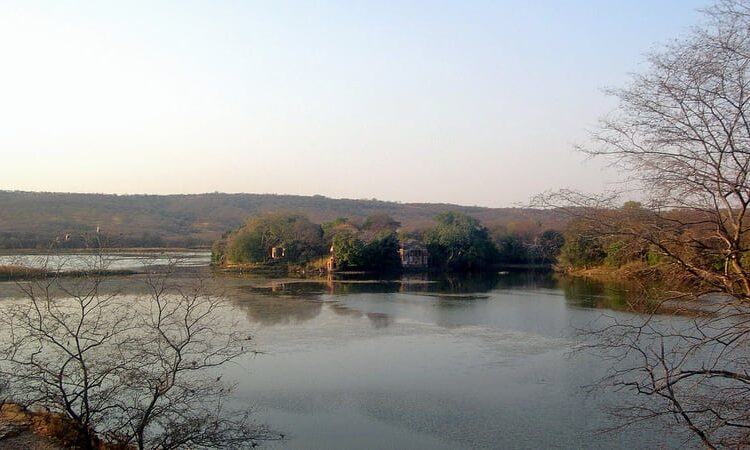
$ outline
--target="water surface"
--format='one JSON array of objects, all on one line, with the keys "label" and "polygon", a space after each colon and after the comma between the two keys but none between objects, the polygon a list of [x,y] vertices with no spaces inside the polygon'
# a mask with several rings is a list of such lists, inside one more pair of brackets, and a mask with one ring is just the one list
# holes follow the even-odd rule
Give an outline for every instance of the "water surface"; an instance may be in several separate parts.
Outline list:
[{"label": "water surface", "polygon": [[629,314],[607,308],[622,306],[623,292],[579,280],[558,282],[549,275],[527,273],[464,278],[417,279],[316,283],[281,280],[224,279],[230,300],[254,329],[257,347],[268,353],[251,359],[230,370],[239,380],[238,397],[259,407],[258,417],[292,436],[282,448],[621,448],[664,446],[679,447],[683,442],[646,428],[617,434],[596,434],[611,424],[601,408],[617,405],[623,395],[609,394],[592,398],[585,388],[603,375],[609,364],[586,354],[571,354],[579,340],[578,331],[605,315],[625,317]]},{"label": "water surface", "polygon": [[[236,405],[255,408],[255,418],[288,435],[284,442],[267,444],[271,448],[310,449],[402,448],[407,449],[512,448],[611,448],[680,447],[687,443],[646,426],[616,434],[596,434],[612,424],[601,408],[618,406],[626,397],[620,392],[591,397],[585,389],[608,370],[610,364],[586,353],[573,353],[580,340],[578,332],[604,316],[634,317],[623,311],[625,293],[620,289],[580,280],[557,280],[549,273],[517,273],[462,277],[407,277],[392,279],[315,280],[262,278],[234,275],[217,275],[205,270],[202,275],[212,277],[221,288],[229,307],[227,312],[253,333],[254,346],[264,354],[245,357],[223,369],[227,379],[237,382]],[[123,300],[141,293],[138,276],[113,278],[107,282],[117,284]],[[0,299],[19,296],[14,283],[0,283]],[[145,262],[124,257],[115,267],[131,267]],[[193,259],[196,265],[207,264],[207,254]]]}]

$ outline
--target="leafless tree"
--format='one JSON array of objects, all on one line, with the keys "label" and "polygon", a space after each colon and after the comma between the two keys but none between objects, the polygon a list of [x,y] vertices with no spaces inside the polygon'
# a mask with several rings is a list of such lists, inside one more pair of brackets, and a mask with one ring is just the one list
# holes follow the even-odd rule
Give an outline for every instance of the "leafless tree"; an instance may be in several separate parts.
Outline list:
[{"label": "leafless tree", "polygon": [[[651,215],[648,226],[635,231],[638,235],[657,244],[667,242],[658,248],[685,269],[715,288],[741,298],[750,298],[750,270],[742,263],[742,256],[750,249],[747,237],[748,206],[750,202],[750,113],[750,3],[744,0],[723,0],[705,11],[706,23],[683,38],[675,40],[648,58],[649,68],[642,73],[633,75],[631,83],[623,88],[608,91],[621,101],[616,111],[602,120],[599,129],[593,133],[594,144],[580,147],[588,155],[605,158],[623,170],[640,189]],[[722,270],[714,270],[715,261],[691,255],[717,255],[723,263]],[[689,247],[693,252],[675,251]]]},{"label": "leafless tree", "polygon": [[590,144],[579,149],[595,158],[604,158],[623,171],[642,204],[623,209],[619,191],[593,197],[565,190],[543,198],[546,204],[561,207],[577,219],[576,223],[595,236],[622,240],[631,245],[652,249],[663,256],[665,267],[693,282],[686,291],[699,295],[690,319],[650,315],[642,319],[625,321],[609,318],[588,334],[590,346],[612,360],[612,372],[602,383],[636,393],[630,406],[617,410],[629,425],[666,418],[681,424],[707,448],[750,446],[750,335],[750,281],[748,223],[750,156],[750,3],[746,0],[722,0],[704,11],[704,23],[650,55],[647,70],[635,75],[626,87],[608,91],[620,101],[616,110],[602,120]]},{"label": "leafless tree", "polygon": [[[6,334],[1,342],[0,375],[9,382],[9,393],[13,401],[65,415],[77,428],[77,447],[96,448],[100,439],[134,448],[240,448],[280,436],[251,421],[248,411],[234,412],[225,408],[233,386],[223,383],[219,368],[252,350],[247,334],[240,333],[220,296],[211,291],[207,281],[195,276],[178,282],[174,278],[175,264],[170,264],[160,272],[148,275],[144,280],[128,279],[129,283],[144,283],[138,295],[124,295],[108,283],[100,266],[79,270],[73,277],[63,274],[42,280],[20,283],[21,297],[0,309],[0,321]],[[88,258],[96,264],[105,260]]]},{"label": "leafless tree", "polygon": [[584,333],[588,341],[583,347],[612,362],[609,372],[596,388],[613,388],[634,394],[623,404],[611,405],[610,410],[622,426],[662,423],[676,433],[686,430],[708,448],[745,448],[750,444],[750,384],[748,341],[750,330],[750,315],[743,304],[718,301],[703,306],[703,311],[688,318],[663,315],[651,315],[645,320],[625,320],[604,316],[600,323]]}]

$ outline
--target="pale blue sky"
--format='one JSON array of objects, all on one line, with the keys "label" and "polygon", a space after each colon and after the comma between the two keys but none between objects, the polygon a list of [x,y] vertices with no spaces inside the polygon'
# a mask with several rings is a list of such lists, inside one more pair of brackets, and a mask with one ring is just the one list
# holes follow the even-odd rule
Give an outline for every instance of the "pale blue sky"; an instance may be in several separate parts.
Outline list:
[{"label": "pale blue sky", "polygon": [[587,130],[614,105],[599,89],[625,82],[627,73],[643,67],[643,53],[701,21],[697,10],[707,2],[690,0],[582,1],[177,1],[41,2],[0,0],[0,153],[3,163],[0,189],[120,193],[258,192],[505,206],[524,202],[540,191],[563,187],[598,190],[617,177],[572,151],[572,144],[585,141]]}]

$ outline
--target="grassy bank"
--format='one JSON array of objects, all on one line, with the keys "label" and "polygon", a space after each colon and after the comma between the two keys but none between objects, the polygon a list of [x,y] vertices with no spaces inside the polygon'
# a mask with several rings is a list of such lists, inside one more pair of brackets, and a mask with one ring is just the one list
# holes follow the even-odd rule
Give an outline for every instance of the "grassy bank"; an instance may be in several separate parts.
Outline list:
[{"label": "grassy bank", "polygon": [[556,271],[569,276],[589,278],[601,281],[633,283],[649,287],[658,287],[665,290],[676,290],[688,292],[700,292],[702,287],[688,272],[677,270],[674,266],[665,263],[652,265],[640,261],[636,261],[617,266],[602,265],[591,267],[578,268],[570,267],[556,267]]},{"label": "grassy bank", "polygon": [[79,277],[95,275],[102,276],[118,276],[139,274],[139,272],[132,270],[123,269],[117,270],[82,270],[60,271],[48,271],[44,269],[32,268],[23,266],[11,265],[0,266],[0,281],[7,281],[26,280],[62,277]]},{"label": "grassy bank", "polygon": [[172,247],[118,247],[96,248],[87,247],[89,248],[66,248],[62,249],[58,248],[50,249],[0,249],[0,255],[32,255],[67,254],[150,254],[175,253],[206,252],[210,251],[210,247],[196,247],[192,248]]},{"label": "grassy bank", "polygon": [[4,265],[0,267],[0,281],[5,281],[29,279],[42,278],[46,277],[48,273],[44,270],[14,265]]},{"label": "grassy bank", "polygon": [[567,267],[563,268],[559,267],[555,270],[568,276],[586,278],[609,282],[643,282],[658,281],[659,270],[641,263],[630,263],[619,267],[613,267],[605,265],[590,267]]},{"label": "grassy bank", "polygon": [[575,278],[583,278],[606,284],[613,284],[629,294],[627,304],[629,310],[641,313],[653,313],[686,315],[690,316],[706,312],[699,300],[702,293],[706,292],[706,286],[700,284],[693,278],[667,264],[650,265],[644,262],[631,262],[618,267],[605,265],[583,268],[556,268],[557,272],[565,276]]}]

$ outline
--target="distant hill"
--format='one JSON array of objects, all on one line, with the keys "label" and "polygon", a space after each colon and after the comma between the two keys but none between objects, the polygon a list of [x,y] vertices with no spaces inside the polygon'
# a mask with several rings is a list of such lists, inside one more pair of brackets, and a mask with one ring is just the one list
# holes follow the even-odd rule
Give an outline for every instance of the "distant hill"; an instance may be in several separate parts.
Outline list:
[{"label": "distant hill", "polygon": [[224,232],[237,227],[252,215],[269,211],[299,212],[318,224],[344,216],[358,221],[371,214],[388,214],[401,222],[404,229],[430,228],[437,213],[451,210],[465,213],[477,218],[490,228],[504,227],[518,230],[522,229],[561,228],[565,221],[562,216],[551,211],[520,208],[483,208],[448,204],[402,203],[371,200],[335,199],[319,196],[306,196],[263,194],[233,194],[215,193],[188,195],[120,195],[0,191],[0,248],[44,248],[55,239],[72,247],[81,245],[75,238],[83,234],[95,234],[98,227],[101,234],[113,237],[114,245],[140,247],[193,247],[208,246]]}]

